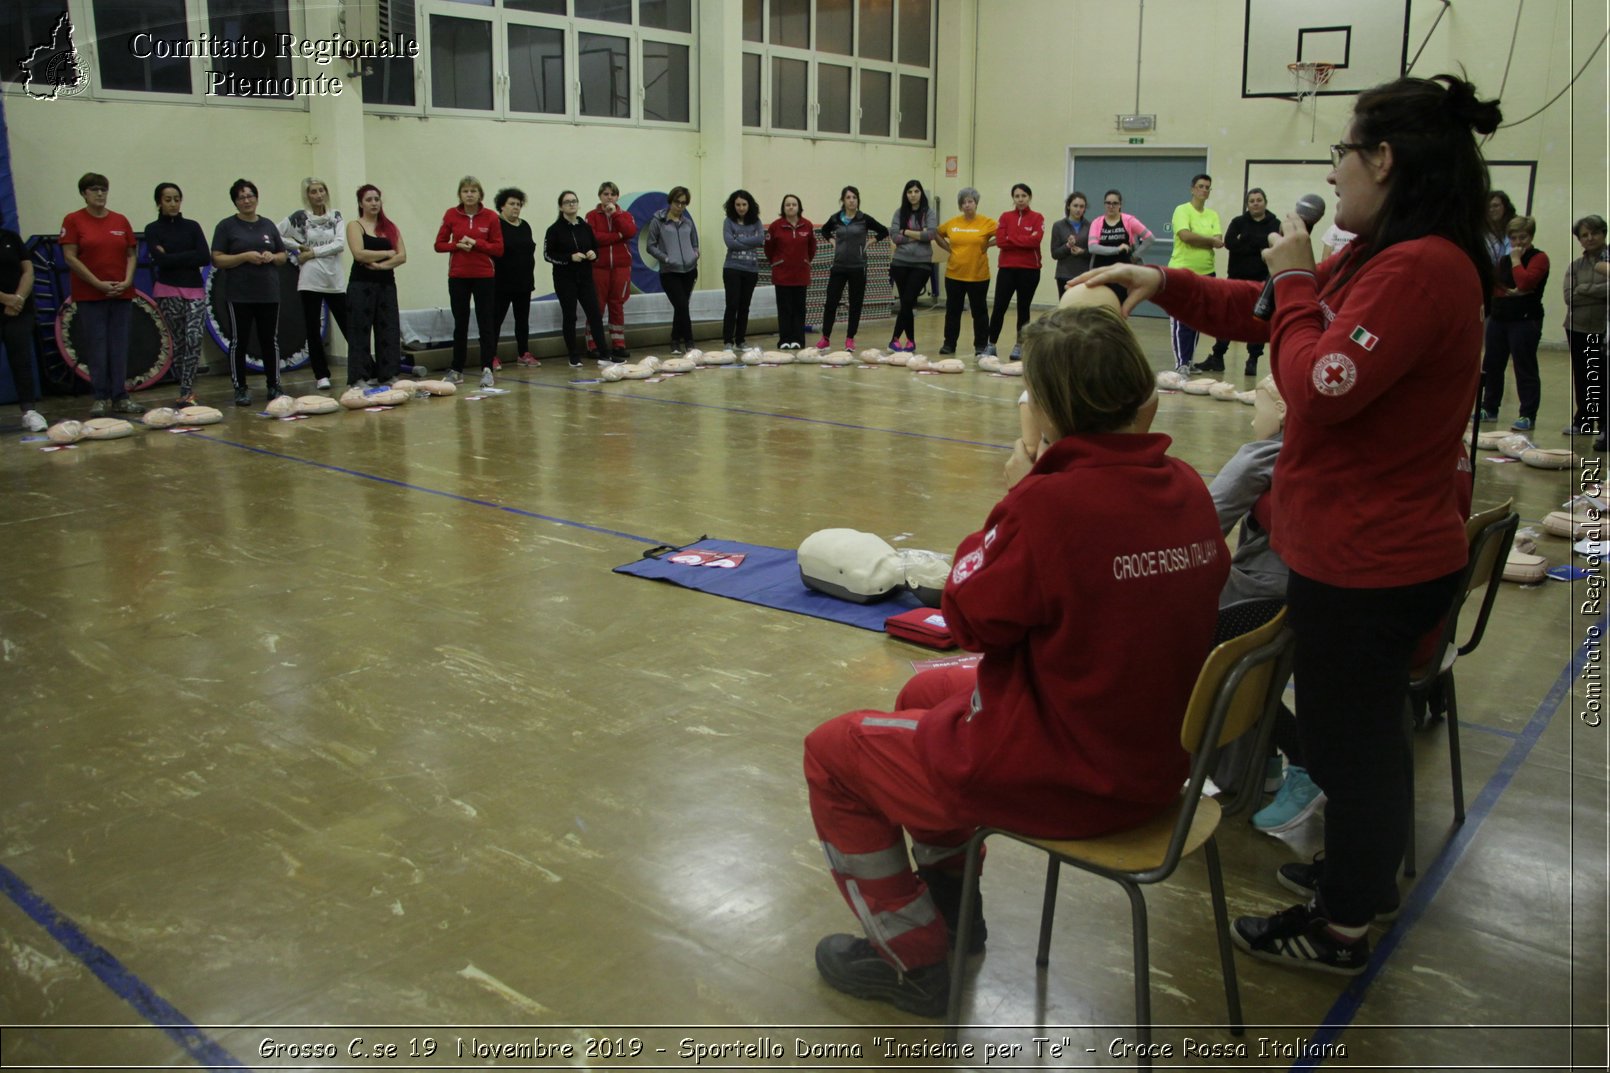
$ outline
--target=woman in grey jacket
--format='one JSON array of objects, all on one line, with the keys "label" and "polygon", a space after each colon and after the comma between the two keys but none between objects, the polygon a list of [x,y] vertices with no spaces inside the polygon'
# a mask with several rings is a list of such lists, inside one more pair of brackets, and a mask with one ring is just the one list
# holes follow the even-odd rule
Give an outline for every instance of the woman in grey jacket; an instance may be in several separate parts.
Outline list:
[{"label": "woman in grey jacket", "polygon": [[1055,261],[1056,292],[1059,300],[1062,293],[1072,279],[1091,269],[1091,256],[1089,251],[1090,223],[1085,217],[1088,204],[1086,194],[1074,190],[1065,201],[1065,217],[1053,223],[1050,240],[1050,252]]},{"label": "woman in grey jacket", "polygon": [[821,228],[822,236],[833,243],[834,254],[828,280],[821,335],[816,345],[819,350],[828,350],[839,303],[847,284],[849,288],[849,314],[845,350],[853,350],[866,286],[866,249],[871,242],[889,239],[889,231],[882,225],[859,211],[859,190],[853,186],[845,186],[841,192],[841,210],[830,217]]},{"label": "woman in grey jacket", "polygon": [[[930,206],[921,182],[913,178],[906,184],[900,206],[890,222],[890,232],[894,246],[891,262],[891,278],[898,294],[898,309],[889,349],[897,351],[915,352],[914,319],[915,304],[924,286],[929,282],[932,269],[932,241],[937,235],[937,214]],[[904,345],[899,341],[903,333],[908,341]]]},{"label": "woman in grey jacket", "polygon": [[697,279],[697,263],[700,255],[697,228],[687,209],[692,197],[686,186],[676,186],[668,193],[668,207],[654,214],[647,228],[646,249],[657,261],[663,289],[672,306],[673,316],[671,333],[672,353],[678,356],[693,344],[693,333],[689,308],[690,297]]},{"label": "woman in grey jacket", "polygon": [[723,319],[723,341],[726,348],[744,347],[751,299],[758,280],[759,252],[765,244],[766,232],[761,224],[754,197],[746,190],[740,189],[733,192],[724,204],[723,238],[727,251],[722,273],[725,296],[725,307]]}]

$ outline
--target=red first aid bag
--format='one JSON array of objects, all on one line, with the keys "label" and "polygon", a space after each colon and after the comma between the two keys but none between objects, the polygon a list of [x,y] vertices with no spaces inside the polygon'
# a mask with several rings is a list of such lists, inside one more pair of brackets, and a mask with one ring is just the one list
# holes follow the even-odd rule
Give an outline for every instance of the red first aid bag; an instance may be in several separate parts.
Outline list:
[{"label": "red first aid bag", "polygon": [[957,647],[943,615],[938,609],[921,607],[892,616],[885,620],[885,630],[890,636],[936,649],[945,650]]}]

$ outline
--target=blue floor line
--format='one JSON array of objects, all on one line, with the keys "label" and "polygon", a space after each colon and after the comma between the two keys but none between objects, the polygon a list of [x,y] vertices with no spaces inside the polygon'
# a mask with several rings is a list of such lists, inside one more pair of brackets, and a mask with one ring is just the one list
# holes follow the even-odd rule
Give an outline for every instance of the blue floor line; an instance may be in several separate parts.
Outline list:
[{"label": "blue floor line", "polygon": [[421,492],[467,504],[486,507],[519,516],[622,538],[642,544],[659,545],[669,542],[650,537],[544,514],[372,474],[348,468],[299,457],[261,447],[204,434],[195,434],[191,437],[283,460],[393,486],[407,490]]},{"label": "blue floor line", "polygon": [[612,392],[601,389],[569,384],[552,384],[506,377],[508,382],[536,388],[594,394],[669,405],[708,409],[751,416],[759,416],[859,431],[877,432],[913,438],[1005,450],[1012,450],[1012,444],[993,443],[941,436],[907,430],[862,425],[811,417],[676,399]]},{"label": "blue floor line", "polygon": [[0,888],[28,916],[44,929],[103,983],[142,1016],[165,1033],[200,1065],[206,1068],[249,1068],[233,1056],[122,964],[113,954],[90,939],[75,922],[57,910],[10,869],[0,864]]},{"label": "blue floor line", "polygon": [[[1599,631],[1583,641],[1534,712],[1526,726],[1468,810],[1465,823],[1460,825],[1410,892],[1395,923],[1374,951],[1366,971],[1353,980],[1327,1013],[1318,1031],[1307,1041],[1323,1055],[1323,1045],[1335,1042],[1358,1014],[1371,984],[1381,974],[1391,956],[1429,907],[1519,769],[1530,754],[1577,679],[1603,631],[1602,619]],[[1294,1071],[1315,1069],[1323,1060],[1322,1056],[1298,1060],[1289,1068]]]}]

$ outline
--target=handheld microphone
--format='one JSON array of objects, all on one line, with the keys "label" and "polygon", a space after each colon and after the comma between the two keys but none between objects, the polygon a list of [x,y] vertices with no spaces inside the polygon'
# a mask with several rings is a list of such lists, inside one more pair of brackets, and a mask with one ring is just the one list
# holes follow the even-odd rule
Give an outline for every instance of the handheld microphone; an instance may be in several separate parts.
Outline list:
[{"label": "handheld microphone", "polygon": [[[1302,196],[1296,203],[1294,212],[1304,223],[1307,228],[1311,231],[1324,215],[1326,206],[1323,198],[1319,195],[1310,193]],[[1274,281],[1272,277],[1266,283],[1253,309],[1253,315],[1262,320],[1270,320],[1275,309]]]}]

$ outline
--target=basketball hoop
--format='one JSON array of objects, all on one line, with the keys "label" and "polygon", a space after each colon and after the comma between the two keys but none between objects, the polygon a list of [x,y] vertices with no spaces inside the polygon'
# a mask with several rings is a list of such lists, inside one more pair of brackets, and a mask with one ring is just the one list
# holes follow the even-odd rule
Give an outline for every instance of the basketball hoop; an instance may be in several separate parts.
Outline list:
[{"label": "basketball hoop", "polygon": [[1305,101],[1310,105],[1311,122],[1310,141],[1313,142],[1314,130],[1317,119],[1317,103],[1315,99],[1320,88],[1329,82],[1335,68],[1335,64],[1324,62],[1298,62],[1286,65],[1293,77],[1296,90],[1296,102],[1300,109]]},{"label": "basketball hoop", "polygon": [[1299,62],[1287,64],[1287,67],[1293,77],[1299,103],[1316,95],[1321,86],[1328,84],[1334,71],[1334,64],[1321,62]]}]

